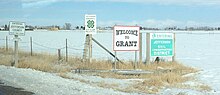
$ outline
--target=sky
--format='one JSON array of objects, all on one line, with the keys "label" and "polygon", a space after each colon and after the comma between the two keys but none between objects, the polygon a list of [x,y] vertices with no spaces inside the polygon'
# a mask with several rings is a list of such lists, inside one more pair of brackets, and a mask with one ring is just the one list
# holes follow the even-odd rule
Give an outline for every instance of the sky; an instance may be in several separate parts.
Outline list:
[{"label": "sky", "polygon": [[39,26],[44,25],[57,25],[61,26],[66,23],[70,23],[74,26],[80,25],[78,26],[84,25],[84,18],[85,14],[96,14],[97,18],[97,26],[127,25],[138,25],[148,27],[153,27],[158,28],[175,26],[180,27],[193,26],[203,26],[220,27],[220,0],[0,0],[0,25],[8,24],[10,20],[11,21],[20,21],[25,22],[29,25]]}]

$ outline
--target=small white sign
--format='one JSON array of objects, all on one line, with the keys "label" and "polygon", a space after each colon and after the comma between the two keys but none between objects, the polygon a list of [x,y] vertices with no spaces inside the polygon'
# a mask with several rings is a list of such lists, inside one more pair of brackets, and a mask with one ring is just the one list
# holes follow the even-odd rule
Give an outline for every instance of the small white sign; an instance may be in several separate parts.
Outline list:
[{"label": "small white sign", "polygon": [[96,32],[96,15],[87,15],[86,13],[85,18],[85,30],[86,34],[95,34]]},{"label": "small white sign", "polygon": [[139,40],[140,34],[139,36],[140,31],[140,27],[138,26],[114,26],[113,37],[113,50],[116,51],[139,51]]},{"label": "small white sign", "polygon": [[15,35],[24,36],[25,34],[25,23],[24,22],[20,22],[10,21],[9,24],[9,35]]}]

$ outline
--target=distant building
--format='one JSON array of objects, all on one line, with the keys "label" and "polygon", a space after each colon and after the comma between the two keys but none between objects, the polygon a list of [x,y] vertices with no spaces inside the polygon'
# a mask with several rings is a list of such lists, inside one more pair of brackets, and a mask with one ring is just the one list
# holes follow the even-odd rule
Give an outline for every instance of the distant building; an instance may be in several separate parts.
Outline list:
[{"label": "distant building", "polygon": [[1,25],[0,30],[5,30],[4,26],[2,26]]},{"label": "distant building", "polygon": [[52,31],[58,31],[59,29],[55,27],[53,27],[48,30]]},{"label": "distant building", "polygon": [[30,25],[26,25],[25,28],[25,30],[29,31],[33,31],[34,29],[34,27]]}]

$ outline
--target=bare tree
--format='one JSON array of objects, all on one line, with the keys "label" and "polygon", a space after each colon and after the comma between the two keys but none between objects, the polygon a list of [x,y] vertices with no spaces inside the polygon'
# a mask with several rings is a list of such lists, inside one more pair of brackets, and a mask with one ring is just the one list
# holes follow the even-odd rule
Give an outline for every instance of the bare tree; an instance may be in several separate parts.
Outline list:
[{"label": "bare tree", "polygon": [[71,24],[69,23],[65,23],[65,29],[67,30],[71,30]]}]

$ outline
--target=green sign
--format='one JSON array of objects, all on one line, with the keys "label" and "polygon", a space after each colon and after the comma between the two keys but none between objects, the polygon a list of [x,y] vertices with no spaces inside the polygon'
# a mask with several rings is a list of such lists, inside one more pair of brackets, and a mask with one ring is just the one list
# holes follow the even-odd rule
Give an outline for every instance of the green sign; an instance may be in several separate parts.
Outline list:
[{"label": "green sign", "polygon": [[151,33],[150,36],[150,52],[151,56],[173,56],[173,43],[174,45],[173,38],[173,33]]},{"label": "green sign", "polygon": [[86,34],[96,34],[96,15],[90,15],[86,14],[85,17],[85,30]]},{"label": "green sign", "polygon": [[92,20],[88,20],[87,23],[87,27],[90,28],[94,28],[94,21]]}]

